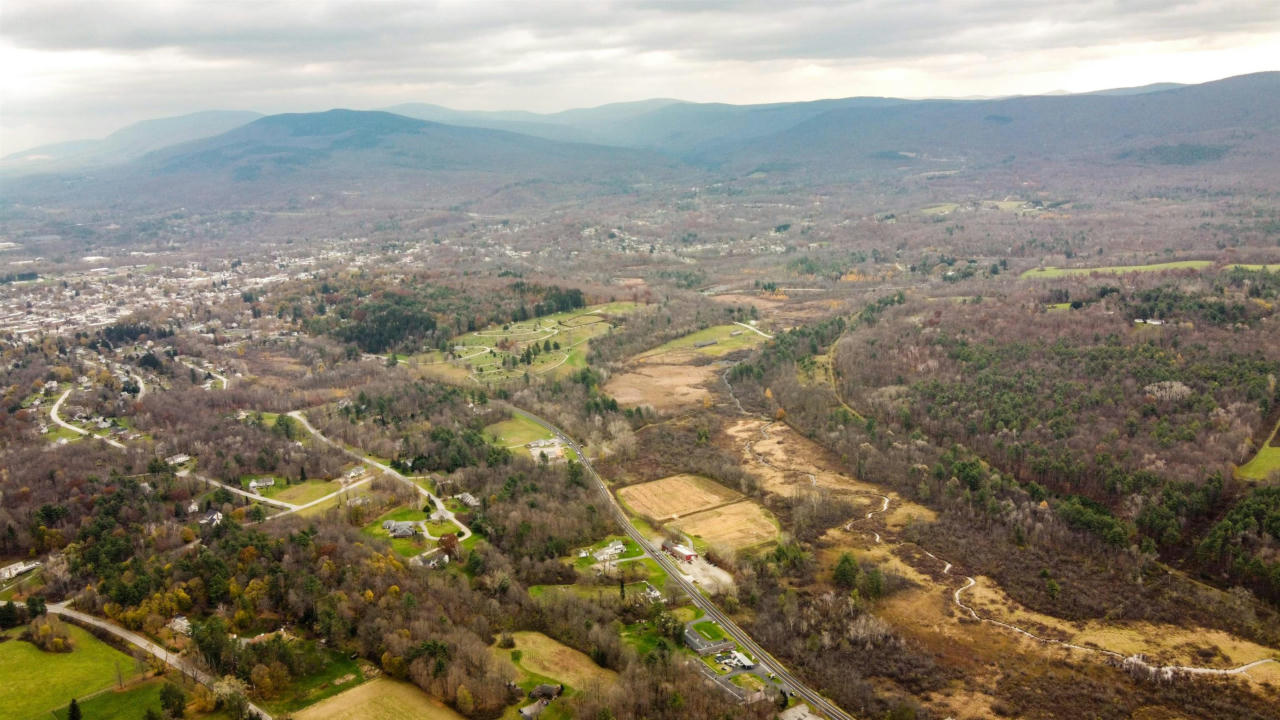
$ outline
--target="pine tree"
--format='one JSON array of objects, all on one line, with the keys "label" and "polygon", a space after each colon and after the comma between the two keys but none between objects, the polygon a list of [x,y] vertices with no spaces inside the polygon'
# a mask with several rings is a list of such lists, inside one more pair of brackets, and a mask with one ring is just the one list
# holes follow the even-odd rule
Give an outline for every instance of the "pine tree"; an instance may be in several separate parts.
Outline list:
[{"label": "pine tree", "polygon": [[855,587],[857,583],[860,569],[850,553],[843,553],[840,557],[833,571],[833,579],[836,585],[844,589],[851,589]]},{"label": "pine tree", "polygon": [[81,711],[77,701],[73,698],[70,702],[68,709],[68,720],[81,720]]}]

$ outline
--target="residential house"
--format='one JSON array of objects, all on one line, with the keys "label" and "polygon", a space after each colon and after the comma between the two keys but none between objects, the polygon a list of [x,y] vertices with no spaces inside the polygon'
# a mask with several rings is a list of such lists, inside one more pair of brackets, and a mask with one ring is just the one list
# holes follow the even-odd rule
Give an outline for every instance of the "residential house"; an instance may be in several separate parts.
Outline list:
[{"label": "residential house", "polygon": [[419,528],[417,524],[409,521],[398,521],[388,520],[383,522],[382,527],[393,538],[403,538],[412,537],[418,534]]},{"label": "residential house", "polygon": [[178,615],[166,626],[175,632],[183,635],[190,636],[192,631],[192,624],[186,616]]}]

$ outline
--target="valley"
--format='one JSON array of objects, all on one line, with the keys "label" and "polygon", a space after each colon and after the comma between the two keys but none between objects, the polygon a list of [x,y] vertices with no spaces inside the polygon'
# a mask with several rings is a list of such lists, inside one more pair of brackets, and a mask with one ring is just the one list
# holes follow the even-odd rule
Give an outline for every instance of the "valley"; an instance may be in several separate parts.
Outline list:
[{"label": "valley", "polygon": [[199,720],[441,718],[813,718],[1160,717],[1271,718],[1280,699],[1280,498],[1276,432],[1280,402],[1280,228],[1275,200],[1274,73],[1138,93],[941,101],[866,99],[754,106],[661,102],[517,117],[426,106],[253,116],[198,136],[131,155],[114,140],[50,158],[49,174],[9,175],[0,197],[0,256],[12,270],[0,286],[0,678],[26,686],[36,665],[51,668],[47,692],[7,698],[21,719],[61,714],[73,698],[105,717],[142,718],[144,708]]}]

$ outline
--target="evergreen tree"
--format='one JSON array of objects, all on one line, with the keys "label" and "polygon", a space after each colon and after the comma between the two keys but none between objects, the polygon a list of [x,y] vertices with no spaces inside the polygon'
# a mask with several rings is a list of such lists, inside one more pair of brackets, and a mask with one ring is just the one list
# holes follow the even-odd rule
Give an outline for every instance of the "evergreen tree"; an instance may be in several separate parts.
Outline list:
[{"label": "evergreen tree", "polygon": [[843,553],[840,557],[834,569],[833,576],[833,580],[837,586],[847,590],[852,589],[856,586],[860,570],[856,562],[850,553]]},{"label": "evergreen tree", "polygon": [[82,717],[80,708],[76,700],[73,698],[70,702],[68,709],[68,720],[81,720]]}]

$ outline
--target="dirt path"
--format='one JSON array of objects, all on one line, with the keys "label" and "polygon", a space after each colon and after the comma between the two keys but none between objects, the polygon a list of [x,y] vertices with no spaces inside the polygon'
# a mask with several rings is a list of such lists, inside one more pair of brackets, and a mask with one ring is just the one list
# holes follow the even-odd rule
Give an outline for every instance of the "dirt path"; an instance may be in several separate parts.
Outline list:
[{"label": "dirt path", "polygon": [[[1238,675],[1251,668],[1267,663],[1276,662],[1275,658],[1264,658],[1231,669],[1151,664],[1139,655],[1129,656],[1107,649],[1079,645],[1038,635],[1015,625],[979,615],[977,611],[962,600],[962,593],[976,585],[976,578],[964,575],[965,583],[952,592],[952,601],[975,621],[988,623],[1044,644],[1048,644],[1105,656],[1112,663],[1124,665],[1125,669],[1142,671],[1154,678],[1167,680],[1182,675]],[[816,479],[812,473],[791,468],[781,467],[758,454],[752,446],[753,442],[748,440],[745,444],[749,456],[759,463],[779,472],[800,474],[808,477],[811,483],[816,483]],[[855,523],[871,519],[874,515],[888,512],[891,500],[887,495],[875,495],[882,500],[881,508],[869,511],[863,517],[852,519],[842,527],[846,530],[852,530]],[[727,371],[721,376],[734,404],[742,415],[757,417],[744,409],[730,382]],[[943,564],[943,575],[950,575],[954,565],[921,548],[931,558]],[[769,439],[768,429],[777,422],[771,420],[759,429],[764,439]],[[864,530],[874,538],[875,544],[883,544],[883,539],[876,530]]]}]

